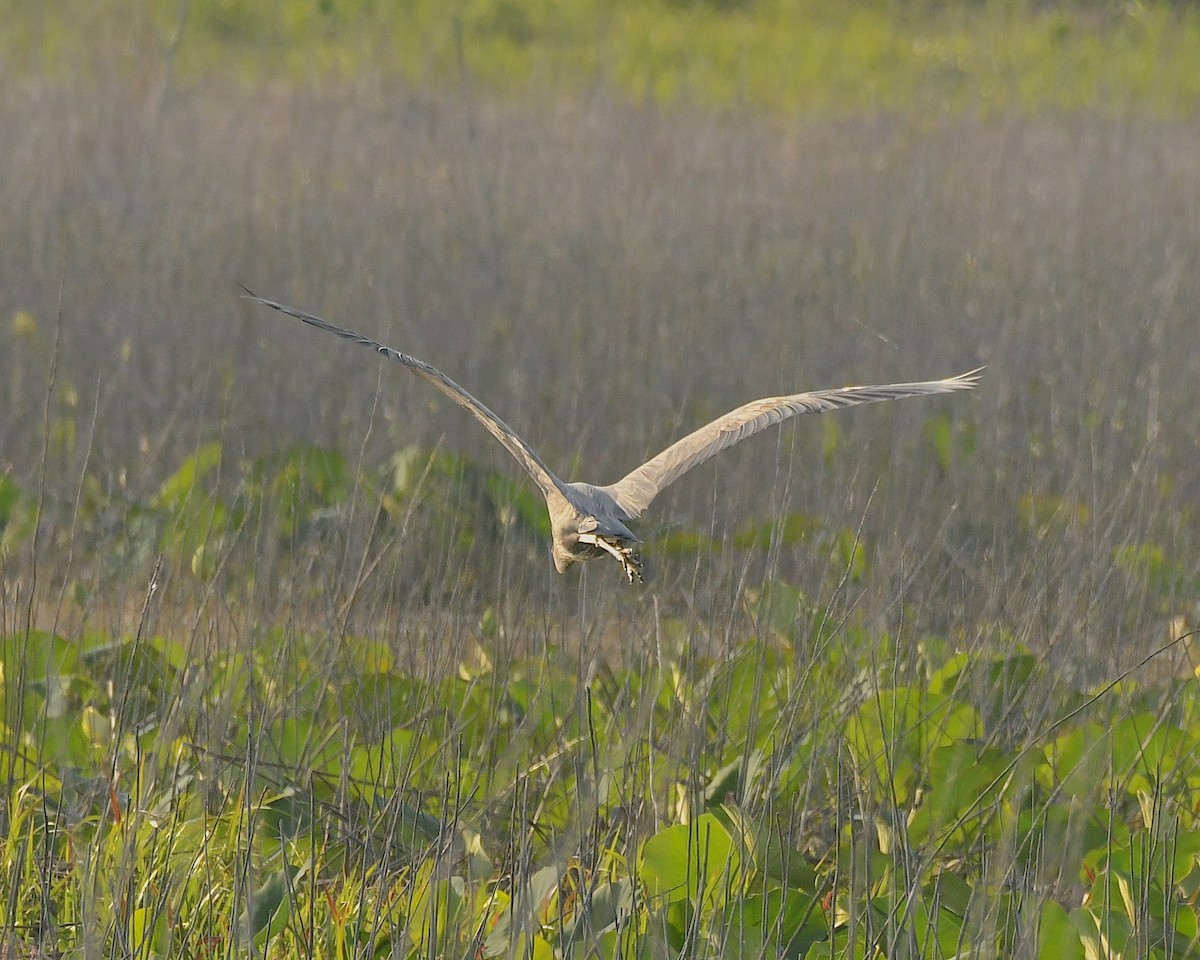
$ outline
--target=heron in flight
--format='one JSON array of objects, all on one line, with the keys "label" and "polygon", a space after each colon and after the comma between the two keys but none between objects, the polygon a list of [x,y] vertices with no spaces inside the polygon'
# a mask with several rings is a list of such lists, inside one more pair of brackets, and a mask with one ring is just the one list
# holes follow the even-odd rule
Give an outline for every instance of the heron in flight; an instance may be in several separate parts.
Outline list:
[{"label": "heron in flight", "polygon": [[248,298],[344,339],[369,348],[400,363],[472,414],[528,472],[545,497],[552,528],[551,553],[556,570],[561,575],[574,563],[609,555],[620,563],[630,583],[642,581],[642,561],[637,549],[642,540],[626,525],[639,518],[663,488],[723,450],[775,424],[801,414],[820,413],[855,405],[968,390],[976,387],[982,367],[955,377],[933,381],[839,388],[756,400],[741,406],[685,436],[614,483],[602,486],[560,480],[545,464],[538,454],[489,408],[453,380],[429,364],[308,313],[259,297],[243,287]]}]

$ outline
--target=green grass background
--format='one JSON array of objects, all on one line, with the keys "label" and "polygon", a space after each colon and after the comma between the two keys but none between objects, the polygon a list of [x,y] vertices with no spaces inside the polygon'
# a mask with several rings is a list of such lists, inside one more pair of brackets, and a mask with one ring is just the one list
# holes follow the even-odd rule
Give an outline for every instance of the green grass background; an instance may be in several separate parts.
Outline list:
[{"label": "green grass background", "polygon": [[869,2],[848,4],[826,0],[747,0],[724,2],[589,0],[474,0],[467,2],[348,0],[297,0],[267,5],[243,0],[34,3],[6,0],[0,7],[6,29],[0,44],[11,69],[55,76],[116,69],[129,76],[160,72],[165,57],[181,78],[223,75],[256,82],[315,83],[372,75],[443,87],[466,84],[508,96],[536,90],[557,97],[586,95],[597,88],[615,89],[636,102],[685,103],[725,109],[752,107],[787,113],[968,110],[998,112],[1088,108],[1190,115],[1195,112],[1200,91],[1195,64],[1200,53],[1200,14],[1188,3]]}]

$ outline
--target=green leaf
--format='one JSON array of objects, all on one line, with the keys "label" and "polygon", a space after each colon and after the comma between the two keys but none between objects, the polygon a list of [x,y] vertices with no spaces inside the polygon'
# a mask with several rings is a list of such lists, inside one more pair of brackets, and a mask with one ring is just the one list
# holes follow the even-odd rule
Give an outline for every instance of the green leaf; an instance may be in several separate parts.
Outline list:
[{"label": "green leaf", "polygon": [[1022,527],[1042,538],[1053,532],[1059,532],[1069,529],[1073,526],[1083,526],[1089,522],[1090,512],[1086,504],[1082,504],[1057,496],[1028,493],[1017,499],[1016,510],[1019,521]]},{"label": "green leaf", "polygon": [[775,888],[762,895],[739,898],[728,903],[721,911],[713,938],[722,942],[722,958],[792,957],[805,955],[813,944],[826,941],[829,936],[829,928],[822,912],[816,907],[811,897],[792,890]]},{"label": "green leaf", "polygon": [[774,634],[791,637],[797,628],[798,621],[807,622],[813,606],[805,592],[780,580],[771,580],[766,583],[760,593],[756,595],[748,590],[747,598],[752,605],[756,619],[762,620]]},{"label": "green leaf", "polygon": [[1037,960],[1087,960],[1087,953],[1076,925],[1063,907],[1053,900],[1046,900],[1042,906],[1038,929]]},{"label": "green leaf", "polygon": [[841,428],[837,417],[822,417],[821,421],[822,425],[822,459],[827,466],[832,465],[841,439]]},{"label": "green leaf", "polygon": [[837,538],[838,556],[840,571],[845,573],[851,583],[860,583],[865,579],[868,569],[868,557],[866,548],[859,533],[854,530],[846,529],[839,531]]},{"label": "green leaf", "polygon": [[282,537],[292,537],[301,533],[319,511],[346,500],[352,491],[348,465],[342,455],[310,445],[298,445],[290,448],[281,456],[264,459],[255,464],[253,473],[272,495],[276,505],[277,534]]},{"label": "green leaf", "polygon": [[933,749],[980,736],[981,720],[974,708],[950,698],[908,686],[891,690],[882,690],[866,700],[847,724],[847,741],[856,760],[864,769],[875,769],[879,785],[887,785],[884,798],[904,805],[912,800],[919,778],[923,777]]},{"label": "green leaf", "polygon": [[249,894],[247,905],[239,917],[239,927],[244,937],[260,946],[285,927],[288,920],[291,899],[288,895],[290,882],[299,874],[296,869],[285,863],[283,867],[270,873],[259,887]]},{"label": "green leaf", "polygon": [[18,677],[24,676],[27,681],[45,681],[76,670],[77,661],[77,646],[74,642],[46,631],[33,630],[28,632],[9,634],[0,637],[0,666],[5,683],[15,683]]},{"label": "green leaf", "polygon": [[1056,875],[1064,864],[1079,864],[1085,852],[1106,841],[1106,825],[1098,820],[1091,808],[1077,800],[1061,798],[1054,802],[1034,805],[1024,804],[1018,809],[1012,826],[1017,841],[1013,856],[1022,869],[1032,873],[1043,871]]},{"label": "green leaf", "polygon": [[[909,840],[917,846],[931,839],[945,840],[944,831],[956,828],[956,844],[969,843],[979,830],[982,818],[993,816],[1005,794],[1011,795],[1015,784],[1028,782],[1028,774],[1020,774],[1016,756],[992,747],[982,747],[969,742],[958,742],[935,748],[929,756],[928,788],[924,791],[920,805],[911,818],[908,826]],[[1040,763],[1036,756],[1030,754],[1030,763]]]},{"label": "green leaf", "polygon": [[[798,513],[790,513],[777,520],[771,520],[748,526],[734,536],[734,545],[739,549],[765,551],[776,541],[783,547],[796,547],[809,541],[820,529],[820,520],[810,515]],[[830,418],[826,418],[826,422],[832,422]]]},{"label": "green leaf", "polygon": [[4,473],[0,478],[0,555],[10,552],[18,545],[27,541],[32,535],[37,525],[38,514],[36,501],[26,497],[15,480]]},{"label": "green leaf", "polygon": [[[763,734],[762,726],[778,712],[780,702],[789,696],[787,665],[780,657],[776,649],[764,643],[747,643],[732,657],[710,672],[708,683],[704,684],[705,705],[714,726],[723,731],[723,736],[734,744],[743,744],[743,751],[754,745],[747,739],[756,728]],[[751,779],[761,757],[750,750],[750,771]]]},{"label": "green leaf", "polygon": [[1184,563],[1168,558],[1163,548],[1150,544],[1131,544],[1114,547],[1112,553],[1114,565],[1131,576],[1142,581],[1146,586],[1164,596],[1173,597],[1179,596],[1194,597],[1200,593],[1200,579],[1196,578]]},{"label": "green leaf", "polygon": [[927,686],[930,693],[941,694],[949,694],[955,691],[964,677],[969,675],[969,669],[976,659],[964,652],[957,652],[950,655],[942,665],[931,674]]},{"label": "green leaf", "polygon": [[1177,726],[1153,714],[1144,713],[1122,718],[1111,729],[1111,750],[1114,776],[1127,779],[1127,789],[1132,795],[1143,789],[1153,792],[1155,785],[1164,781],[1185,756],[1191,756],[1196,748],[1196,741]]},{"label": "green leaf", "polygon": [[975,422],[957,420],[946,414],[939,414],[926,420],[924,431],[925,440],[931,449],[934,461],[943,475],[949,473],[955,460],[970,456],[977,449],[978,439],[978,430]]},{"label": "green leaf", "polygon": [[573,947],[584,944],[594,938],[630,925],[630,919],[636,916],[637,903],[636,888],[631,878],[622,878],[612,882],[599,884],[586,893],[574,913],[564,925],[560,949],[564,956],[569,956]]},{"label": "green leaf", "polygon": [[825,880],[821,880],[802,852],[787,845],[779,830],[757,821],[735,805],[726,803],[716,813],[725,822],[736,845],[745,852],[745,872],[749,873],[752,868],[796,892],[804,892],[814,899],[824,895],[827,885]]},{"label": "green leaf", "polygon": [[[940,903],[936,896],[921,896],[909,903],[908,909],[913,928],[913,933],[920,956],[947,957],[958,955],[958,945],[963,941],[963,919],[961,914]],[[936,888],[931,884],[927,893],[932,893]]]},{"label": "green leaf", "polygon": [[293,787],[288,787],[275,795],[265,798],[256,806],[264,825],[268,828],[268,835],[274,840],[282,840],[293,839],[312,830],[313,823],[312,812],[315,805],[310,795],[300,793]]},{"label": "green leaf", "polygon": [[138,907],[131,912],[129,920],[129,943],[132,950],[130,955],[133,960],[148,960],[152,958],[166,955],[169,942],[168,916],[166,910]]},{"label": "green leaf", "polygon": [[540,543],[551,536],[551,524],[544,499],[528,482],[526,478],[515,479],[491,470],[485,478],[485,489],[500,521],[505,527],[511,528],[523,534],[531,541]]},{"label": "green leaf", "polygon": [[1071,921],[1078,931],[1088,958],[1126,957],[1126,946],[1131,939],[1133,931],[1130,922],[1122,913],[1112,909],[1106,895],[1114,885],[1101,878],[1093,888],[1093,895],[1089,899],[1089,907],[1073,909],[1069,914]]},{"label": "green leaf", "polygon": [[933,452],[934,460],[943,474],[949,473],[953,457],[953,422],[948,414],[940,414],[926,420],[924,430],[926,440]]},{"label": "green leaf", "polygon": [[174,513],[180,512],[193,494],[197,492],[199,482],[220,464],[223,450],[221,444],[215,441],[203,446],[185,460],[172,476],[165,481],[152,501],[153,506]]},{"label": "green leaf", "polygon": [[10,476],[6,474],[0,474],[0,530],[7,524],[22,496],[22,492],[16,481]]},{"label": "green leaf", "polygon": [[435,880],[438,863],[433,857],[422,862],[412,880],[408,933],[415,948],[425,956],[435,956],[449,953],[442,949],[451,938],[465,909],[465,884],[462,877],[456,876]]},{"label": "green leaf", "polygon": [[664,829],[647,840],[643,847],[641,861],[641,876],[650,895],[664,898],[667,902],[688,901],[694,903],[702,898],[705,904],[720,904],[741,884],[740,857],[727,830],[717,817],[706,812],[688,824],[680,824]]},{"label": "green leaf", "polygon": [[1056,779],[1066,796],[1091,797],[1107,779],[1109,770],[1109,751],[1102,746],[1107,734],[1099,724],[1090,722],[1081,725],[1058,737],[1045,751]]},{"label": "green leaf", "polygon": [[489,956],[525,955],[525,945],[542,927],[548,905],[558,889],[561,879],[559,871],[553,867],[544,867],[533,874],[528,881],[512,894],[505,907],[499,914],[485,943],[484,953]]}]

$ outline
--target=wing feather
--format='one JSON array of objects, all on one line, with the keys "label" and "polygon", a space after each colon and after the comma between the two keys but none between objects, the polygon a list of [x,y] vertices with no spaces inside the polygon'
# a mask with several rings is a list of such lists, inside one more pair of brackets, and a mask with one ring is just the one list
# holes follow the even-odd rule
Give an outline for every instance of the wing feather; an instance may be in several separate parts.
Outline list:
[{"label": "wing feather", "polygon": [[982,368],[955,377],[934,381],[843,388],[761,399],[743,405],[702,427],[673,444],[614,484],[603,487],[632,519],[637,518],[663,489],[685,473],[733,445],[778,423],[801,414],[822,413],[856,405],[974,389]]},{"label": "wing feather", "polygon": [[341,338],[368,348],[402,364],[419,377],[430,383],[476,418],[528,472],[548,499],[566,499],[559,480],[548,468],[534,450],[491,410],[456,382],[431,365],[350,330],[337,326],[311,314],[259,297],[243,286],[248,299],[267,306]]}]

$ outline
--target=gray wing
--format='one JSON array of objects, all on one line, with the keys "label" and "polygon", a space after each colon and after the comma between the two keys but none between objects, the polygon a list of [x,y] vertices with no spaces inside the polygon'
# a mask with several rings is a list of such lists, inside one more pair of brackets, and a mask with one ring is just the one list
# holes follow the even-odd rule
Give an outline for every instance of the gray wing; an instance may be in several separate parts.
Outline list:
[{"label": "gray wing", "polygon": [[538,456],[508,425],[486,406],[453,380],[429,364],[352,331],[339,327],[311,314],[259,297],[243,286],[248,299],[270,307],[351,342],[367,347],[384,356],[397,361],[434,386],[474,416],[508,451],[529,473],[547,498],[566,499],[559,481]]},{"label": "gray wing", "polygon": [[603,487],[632,519],[637,518],[663,489],[691,469],[703,463],[721,451],[771,426],[798,415],[825,412],[855,405],[974,389],[983,367],[956,377],[935,381],[843,388],[756,400],[737,408],[678,441],[616,483]]}]

